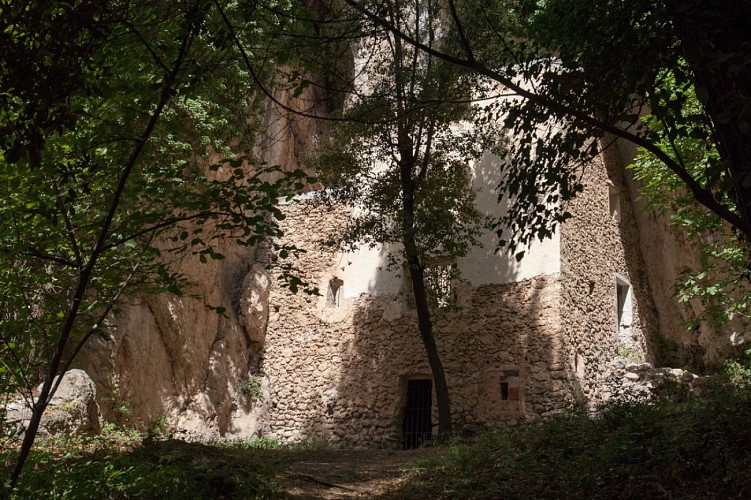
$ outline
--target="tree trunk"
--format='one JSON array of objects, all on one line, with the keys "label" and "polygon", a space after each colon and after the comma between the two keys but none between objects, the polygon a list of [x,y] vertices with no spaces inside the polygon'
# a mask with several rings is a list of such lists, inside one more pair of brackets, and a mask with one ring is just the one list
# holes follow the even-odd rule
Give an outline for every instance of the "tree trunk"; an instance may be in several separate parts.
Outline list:
[{"label": "tree trunk", "polygon": [[[418,318],[418,326],[421,339],[425,348],[434,382],[439,419],[438,436],[450,436],[452,432],[450,402],[448,387],[443,366],[437,348],[432,329],[431,313],[428,304],[424,281],[424,268],[420,266],[416,254],[410,255],[411,251],[407,251],[407,259]],[[414,242],[410,246],[414,247]]]},{"label": "tree trunk", "polygon": [[402,238],[413,291],[418,319],[418,325],[420,336],[426,351],[435,387],[439,418],[438,435],[444,437],[452,435],[450,400],[448,388],[442,363],[436,346],[432,328],[431,313],[428,304],[424,280],[424,267],[420,261],[414,234],[414,215],[415,211],[414,200],[416,189],[416,183],[412,175],[415,159],[411,148],[412,144],[404,134],[400,133],[399,140],[401,161],[399,162],[400,172],[403,217]]},{"label": "tree trunk", "polygon": [[11,488],[15,486],[23,469],[29,454],[33,446],[43,414],[48,404],[48,399],[54,378],[50,379],[48,378],[45,382],[35,404],[33,406],[31,416],[28,427],[25,429],[23,442],[13,470],[11,474],[10,481]]},{"label": "tree trunk", "polygon": [[[418,326],[421,339],[425,348],[434,383],[439,416],[439,436],[450,436],[452,432],[449,392],[442,363],[436,346],[432,328],[431,315],[427,299],[424,281],[424,267],[420,257],[415,239],[415,198],[419,185],[414,173],[418,162],[415,150],[414,138],[411,134],[411,122],[408,104],[414,100],[414,88],[409,81],[404,80],[405,73],[402,64],[405,59],[400,38],[395,37],[393,43],[395,90],[398,161],[402,204],[402,242],[404,246],[407,264],[410,274],[418,318]],[[428,158],[431,153],[429,144],[425,151],[424,165],[428,164]],[[413,65],[417,59],[412,59]],[[411,67],[412,75],[415,69]]]},{"label": "tree trunk", "polygon": [[[747,222],[751,221],[751,108],[748,103],[751,86],[751,41],[748,37],[751,30],[751,4],[746,0],[670,0],[668,3],[676,36],[680,39],[682,53],[694,73],[696,89],[714,126],[714,137],[720,156],[726,164],[730,179],[729,193],[736,205],[739,215]],[[744,238],[751,243],[751,234],[744,231]]]}]

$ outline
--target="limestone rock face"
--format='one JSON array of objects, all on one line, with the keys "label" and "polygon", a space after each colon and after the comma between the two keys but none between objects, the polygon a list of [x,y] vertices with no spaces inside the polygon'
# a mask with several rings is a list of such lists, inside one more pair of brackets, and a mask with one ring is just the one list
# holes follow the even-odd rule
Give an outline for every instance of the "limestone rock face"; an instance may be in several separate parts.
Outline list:
[{"label": "limestone rock face", "polygon": [[270,276],[261,264],[254,264],[243,281],[239,307],[242,323],[246,333],[251,341],[256,342],[263,342],[265,336],[269,313],[269,307],[268,303],[270,288]]},{"label": "limestone rock face", "polygon": [[[256,431],[259,408],[242,390],[243,385],[257,369],[268,316],[268,295],[271,281],[262,266],[255,265],[257,249],[239,245],[231,238],[217,242],[215,249],[225,259],[200,263],[196,255],[181,256],[168,263],[191,283],[180,297],[172,295],[143,295],[121,304],[118,313],[108,319],[108,339],[92,339],[79,354],[76,364],[88,372],[96,384],[98,401],[105,419],[145,430],[157,418],[165,417],[175,436],[207,441],[222,436],[250,436]],[[299,168],[299,159],[319,132],[313,120],[288,113],[284,108],[294,107],[298,101],[280,91],[275,103],[270,101],[264,114],[266,135],[258,139],[258,156],[267,164],[289,171]],[[311,87],[299,102],[321,99]]]},{"label": "limestone rock face", "polygon": [[[226,243],[219,251],[226,256],[224,260],[201,264],[197,258],[185,258],[179,269],[193,284],[182,297],[171,295],[146,295],[133,300],[109,324],[109,340],[92,339],[81,353],[78,364],[91,374],[97,386],[99,401],[105,419],[142,429],[148,428],[153,420],[164,416],[177,436],[205,440],[217,438],[228,430],[234,411],[245,411],[240,386],[247,376],[251,354],[251,344],[246,335],[236,307],[244,281],[254,258],[254,250]],[[210,306],[225,308],[223,313]]]},{"label": "limestone rock face", "polygon": [[[99,432],[101,415],[96,400],[96,388],[94,382],[83,370],[73,369],[65,373],[58,389],[49,404],[42,418],[40,425],[40,432],[47,434],[89,432]],[[23,399],[9,404],[6,408],[5,422],[20,429],[27,427],[32,411]],[[37,391],[41,391],[41,385]]]}]

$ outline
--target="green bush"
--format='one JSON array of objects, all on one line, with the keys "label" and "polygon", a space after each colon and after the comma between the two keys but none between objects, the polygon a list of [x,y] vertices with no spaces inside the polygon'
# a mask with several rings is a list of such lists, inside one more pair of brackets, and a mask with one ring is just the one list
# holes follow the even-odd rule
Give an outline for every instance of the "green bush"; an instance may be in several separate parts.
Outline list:
[{"label": "green bush", "polygon": [[[277,492],[275,480],[283,465],[269,456],[267,451],[256,448],[251,450],[229,444],[213,446],[167,439],[160,440],[150,439],[134,441],[132,433],[108,427],[104,434],[93,438],[78,437],[70,438],[61,437],[40,442],[30,457],[30,464],[11,496],[16,499],[37,498],[74,499],[107,498],[157,498],[164,499],[203,498],[273,498]],[[11,460],[4,460],[15,452],[10,443],[0,443],[0,475],[8,477]]]},{"label": "green bush", "polygon": [[125,425],[130,423],[132,415],[133,414],[130,401],[122,394],[120,386],[117,380],[113,378],[111,381],[111,391],[104,399],[105,403],[111,406],[114,417],[116,422],[121,425]]},{"label": "green bush", "polygon": [[263,436],[261,437],[253,437],[244,439],[228,441],[223,442],[222,444],[231,447],[236,447],[240,449],[252,449],[273,450],[282,448],[282,446],[276,439]]},{"label": "green bush", "polygon": [[486,433],[471,445],[452,445],[445,456],[420,464],[400,494],[404,498],[675,498],[737,498],[747,496],[751,489],[751,477],[747,472],[751,466],[751,390],[746,386],[719,381],[707,386],[701,398],[682,392],[665,394],[651,404],[635,401],[615,402],[602,407],[598,417],[592,418],[582,410],[529,424]]},{"label": "green bush", "polygon": [[255,401],[260,395],[261,391],[261,382],[256,376],[250,376],[244,380],[241,385],[241,390],[244,395],[251,401]]}]

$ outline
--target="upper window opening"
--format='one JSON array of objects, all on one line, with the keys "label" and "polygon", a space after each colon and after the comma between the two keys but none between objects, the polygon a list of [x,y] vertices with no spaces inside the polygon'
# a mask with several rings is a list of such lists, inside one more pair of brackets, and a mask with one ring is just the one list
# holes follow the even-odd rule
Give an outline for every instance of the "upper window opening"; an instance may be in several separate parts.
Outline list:
[{"label": "upper window opening", "polygon": [[620,221],[621,214],[620,199],[620,192],[613,186],[609,186],[609,212],[611,217],[616,221]]},{"label": "upper window opening", "polygon": [[454,264],[443,264],[426,267],[424,277],[428,299],[430,306],[436,308],[444,308],[450,306],[454,301],[454,291],[452,285],[452,280],[454,273]]},{"label": "upper window opening", "polygon": [[[455,264],[448,262],[426,266],[423,273],[428,304],[430,308],[434,309],[447,308],[455,302],[455,293],[453,280],[456,274]],[[409,308],[415,308],[414,295],[408,270],[404,274],[407,277],[405,290],[406,298]]]}]

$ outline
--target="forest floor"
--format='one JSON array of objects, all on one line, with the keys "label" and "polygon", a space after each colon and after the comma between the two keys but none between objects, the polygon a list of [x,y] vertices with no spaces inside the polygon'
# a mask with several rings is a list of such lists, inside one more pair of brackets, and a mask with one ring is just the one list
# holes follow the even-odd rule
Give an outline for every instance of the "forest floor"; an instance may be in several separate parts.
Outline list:
[{"label": "forest floor", "polygon": [[291,499],[387,498],[401,497],[399,492],[417,462],[434,458],[446,452],[446,448],[436,447],[430,447],[413,450],[286,450],[278,452],[293,465],[277,480],[282,494]]},{"label": "forest floor", "polygon": [[0,498],[10,497],[14,499],[41,498],[240,498],[320,499],[361,498],[411,498],[403,489],[421,464],[446,455],[448,447],[435,446],[406,451],[377,449],[357,450],[326,447],[254,447],[257,443],[230,442],[210,444],[192,443],[168,438],[144,439],[134,431],[108,428],[103,436],[58,435],[40,438],[31,455],[18,489],[12,492],[3,488],[4,479],[8,478],[19,441],[0,438]]},{"label": "forest floor", "polygon": [[18,449],[19,440],[0,437],[0,497],[13,499],[144,498],[174,499],[195,498],[339,499],[344,498],[412,499],[468,498],[541,499],[580,498],[611,500],[616,499],[674,498],[703,500],[709,498],[751,498],[751,369],[744,369],[743,384],[713,384],[701,396],[676,389],[649,402],[617,401],[600,407],[595,419],[583,409],[517,426],[483,433],[470,443],[455,441],[408,451],[332,449],[326,442],[313,442],[287,447],[262,439],[201,444],[153,435],[144,437],[137,432],[106,425],[98,436],[60,435],[39,438],[18,484],[13,491],[4,488]]}]

